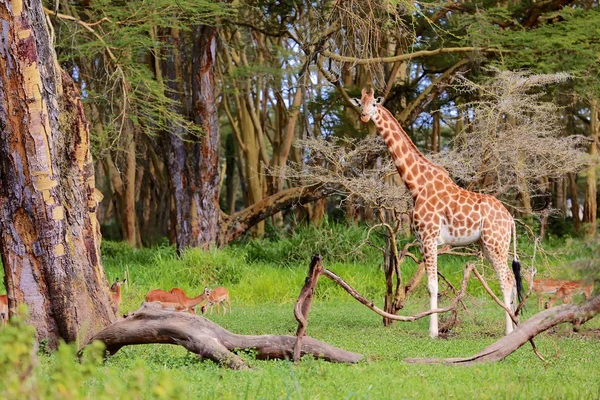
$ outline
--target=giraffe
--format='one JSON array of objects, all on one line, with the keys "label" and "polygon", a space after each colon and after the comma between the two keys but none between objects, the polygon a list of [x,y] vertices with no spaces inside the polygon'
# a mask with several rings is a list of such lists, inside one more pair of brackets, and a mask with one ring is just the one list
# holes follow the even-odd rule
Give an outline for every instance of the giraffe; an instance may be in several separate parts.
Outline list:
[{"label": "giraffe", "polygon": [[[491,263],[498,276],[505,306],[515,310],[515,297],[521,298],[522,288],[520,269],[516,251],[516,233],[514,220],[506,208],[495,197],[465,190],[454,183],[445,169],[433,163],[420,152],[391,113],[381,105],[383,98],[375,99],[373,89],[368,90],[362,89],[362,99],[352,99],[353,104],[361,108],[361,120],[365,123],[373,120],[389,151],[400,176],[406,185],[413,199],[412,229],[419,242],[426,269],[431,310],[438,308],[437,252],[439,245],[465,245],[478,242],[486,259]],[[438,315],[435,313],[430,315],[429,335],[434,338],[438,336]],[[514,253],[511,273],[507,263],[512,232]],[[512,332],[514,324],[506,311],[506,334]]]}]

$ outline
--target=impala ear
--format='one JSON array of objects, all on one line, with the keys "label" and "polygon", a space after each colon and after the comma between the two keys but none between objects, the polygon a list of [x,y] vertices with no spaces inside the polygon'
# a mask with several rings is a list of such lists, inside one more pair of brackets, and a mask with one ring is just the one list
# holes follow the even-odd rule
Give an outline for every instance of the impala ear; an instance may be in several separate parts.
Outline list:
[{"label": "impala ear", "polygon": [[350,101],[354,106],[359,107],[361,106],[361,103],[360,99],[356,98],[351,98]]},{"label": "impala ear", "polygon": [[382,105],[385,100],[385,98],[383,97],[377,97],[375,101],[377,105]]}]

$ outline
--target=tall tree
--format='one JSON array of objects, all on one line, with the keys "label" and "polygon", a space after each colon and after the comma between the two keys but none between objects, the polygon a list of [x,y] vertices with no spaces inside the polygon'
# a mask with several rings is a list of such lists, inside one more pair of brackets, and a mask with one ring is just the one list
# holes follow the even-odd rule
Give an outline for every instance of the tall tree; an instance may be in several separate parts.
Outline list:
[{"label": "tall tree", "polygon": [[[220,213],[219,202],[220,185],[219,154],[219,128],[215,97],[214,63],[216,50],[217,32],[215,27],[201,25],[195,27],[189,39],[193,41],[191,56],[191,74],[184,74],[181,37],[177,29],[171,29],[171,39],[172,45],[164,62],[170,93],[180,100],[180,104],[174,103],[174,107],[181,108],[188,106],[187,112],[190,117],[201,130],[200,132],[190,132],[181,127],[170,125],[174,129],[166,133],[168,145],[168,168],[174,203],[173,219],[177,246],[180,250],[187,247],[208,247],[217,243]],[[192,101],[186,102],[187,97]]]},{"label": "tall tree", "polygon": [[1,0],[0,5],[1,35],[3,39],[3,50],[0,54],[0,191],[0,247],[11,314],[15,312],[16,305],[24,303],[29,306],[30,321],[36,329],[38,340],[47,339],[50,347],[56,347],[60,338],[69,341],[86,340],[100,327],[109,323],[115,318],[108,296],[108,287],[99,255],[100,233],[95,214],[97,202],[88,126],[79,94],[73,81],[58,65],[40,0]]}]

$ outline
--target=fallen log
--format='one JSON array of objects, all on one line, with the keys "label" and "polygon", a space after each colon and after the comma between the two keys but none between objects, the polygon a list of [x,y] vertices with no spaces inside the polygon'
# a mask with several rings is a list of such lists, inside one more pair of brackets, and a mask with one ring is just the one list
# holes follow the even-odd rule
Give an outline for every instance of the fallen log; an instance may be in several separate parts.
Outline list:
[{"label": "fallen log", "polygon": [[535,315],[525,322],[517,326],[512,332],[473,356],[461,358],[407,358],[403,361],[410,363],[419,363],[434,364],[439,363],[459,365],[471,365],[486,362],[492,362],[501,361],[516,350],[539,334],[557,325],[564,323],[572,323],[576,328],[596,316],[600,311],[600,295],[597,296],[586,302],[580,305],[574,304],[565,305],[545,310]]},{"label": "fallen log", "polygon": [[[109,354],[114,354],[123,347],[129,345],[161,343],[180,345],[203,358],[207,358],[233,369],[248,369],[248,366],[241,357],[232,352],[236,350],[255,350],[257,359],[292,359],[297,338],[293,336],[279,336],[273,335],[251,336],[234,334],[213,322],[201,316],[164,309],[157,303],[143,303],[139,309],[130,313],[123,319],[105,328],[93,336],[86,346],[95,340],[103,342]],[[362,355],[346,351],[309,337],[304,336],[300,349],[300,356],[310,354],[316,358],[339,363],[355,363],[363,359]]]}]

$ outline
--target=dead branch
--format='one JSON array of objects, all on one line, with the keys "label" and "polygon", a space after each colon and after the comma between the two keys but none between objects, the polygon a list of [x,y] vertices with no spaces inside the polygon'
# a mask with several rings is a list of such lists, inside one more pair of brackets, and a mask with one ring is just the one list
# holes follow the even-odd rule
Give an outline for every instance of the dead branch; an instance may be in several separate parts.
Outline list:
[{"label": "dead branch", "polygon": [[[237,349],[254,350],[258,359],[292,359],[296,338],[292,336],[279,336],[273,335],[251,336],[234,334],[209,320],[197,315],[166,310],[156,303],[144,303],[138,310],[129,313],[126,318],[105,328],[92,337],[86,346],[95,340],[103,341],[109,354],[113,354],[123,347],[129,345],[161,343],[180,345],[203,358],[207,358],[233,369],[248,369],[248,366],[241,357],[232,352]],[[300,350],[300,355],[310,354],[317,358],[340,363],[355,363],[363,359],[362,355],[346,351],[309,337],[304,336]]]},{"label": "dead branch", "polygon": [[512,52],[511,50],[507,50],[488,48],[466,47],[458,47],[454,48],[441,48],[434,50],[425,50],[388,57],[359,58],[339,55],[329,51],[322,51],[322,55],[331,59],[342,62],[348,62],[357,65],[362,65],[386,63],[391,63],[401,61],[405,61],[423,57],[429,57],[444,53],[463,53],[480,52],[501,53]]},{"label": "dead branch", "polygon": [[397,321],[408,322],[412,322],[435,313],[444,313],[452,310],[456,308],[459,301],[463,298],[466,293],[467,284],[470,273],[475,267],[473,263],[468,263],[465,267],[463,279],[460,292],[449,306],[442,308],[424,311],[420,313],[410,316],[400,316],[388,313],[375,306],[374,303],[366,299],[342,279],[334,273],[324,268],[322,273],[342,287],[345,290],[354,298],[378,314],[386,318]]},{"label": "dead branch", "polygon": [[308,316],[310,309],[315,287],[323,268],[321,262],[323,257],[319,254],[314,254],[309,267],[309,272],[294,309],[295,317],[299,324],[296,335],[296,342],[294,348],[294,361],[297,362],[300,360],[301,347],[301,343],[306,331]]},{"label": "dead branch", "polygon": [[570,323],[575,326],[579,326],[596,316],[600,311],[600,295],[580,305],[570,304],[557,307],[542,311],[520,325],[512,332],[473,356],[462,358],[408,358],[403,361],[410,363],[425,363],[430,364],[439,363],[459,365],[471,365],[479,363],[501,361],[516,350],[539,334],[557,325],[564,323]]},{"label": "dead branch", "polygon": [[[519,321],[515,314],[496,296],[488,285],[484,278],[480,275],[476,268],[475,268],[473,272],[489,295],[493,298],[495,302],[501,306],[509,315],[516,327],[519,323]],[[538,350],[536,345],[531,338],[529,341],[535,354],[541,361],[545,361],[544,357],[541,354]]]}]

